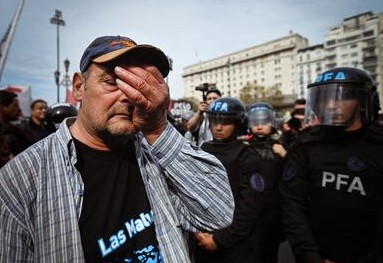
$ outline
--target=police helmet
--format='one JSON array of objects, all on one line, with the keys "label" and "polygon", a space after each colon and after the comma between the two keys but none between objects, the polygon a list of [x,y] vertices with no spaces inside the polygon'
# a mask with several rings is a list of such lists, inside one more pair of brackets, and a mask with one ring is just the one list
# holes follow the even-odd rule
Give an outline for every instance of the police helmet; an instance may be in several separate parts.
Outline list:
[{"label": "police helmet", "polygon": [[206,113],[210,122],[214,123],[227,124],[240,124],[244,120],[245,114],[245,108],[242,102],[237,99],[233,98],[219,98],[211,103]]},{"label": "police helmet", "polygon": [[[377,118],[380,107],[379,102],[379,98],[377,92],[377,88],[371,77],[364,71],[360,69],[348,67],[337,67],[329,70],[318,76],[314,83],[308,85],[307,106],[305,117],[305,123],[309,125],[335,126],[342,127],[346,127],[355,121],[355,119],[359,114],[363,125],[370,123]],[[348,111],[339,107],[332,107],[340,101],[350,101],[355,100],[355,106],[350,108]]]},{"label": "police helmet", "polygon": [[275,111],[273,107],[268,103],[264,102],[259,102],[257,103],[252,104],[247,108],[247,112],[248,126],[250,128],[254,126],[261,125],[271,124],[272,127],[275,127]]},{"label": "police helmet", "polygon": [[68,117],[77,116],[78,111],[76,107],[75,107],[69,103],[55,103],[49,107],[46,113],[46,122],[48,126],[55,130],[57,129],[60,124],[64,119]]}]

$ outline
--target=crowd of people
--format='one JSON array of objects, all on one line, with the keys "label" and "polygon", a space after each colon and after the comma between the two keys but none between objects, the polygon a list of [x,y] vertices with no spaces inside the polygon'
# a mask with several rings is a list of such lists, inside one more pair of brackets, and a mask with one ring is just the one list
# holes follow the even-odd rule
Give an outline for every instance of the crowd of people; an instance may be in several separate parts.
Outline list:
[{"label": "crowd of people", "polygon": [[55,125],[59,124],[64,118],[77,115],[77,108],[68,103],[54,103],[49,108],[47,102],[41,99],[33,100],[30,106],[30,115],[27,119],[22,116],[22,112],[20,108],[17,94],[11,91],[5,90],[0,90],[0,168],[11,159],[15,156],[20,153],[33,144],[46,137],[50,134],[56,131]]},{"label": "crowd of people", "polygon": [[[79,109],[64,103],[49,106],[43,99],[32,101],[30,119],[16,124],[20,117],[17,95],[7,91],[0,92],[0,262],[76,262],[257,263],[289,263],[279,257],[281,243],[289,243],[295,263],[383,263],[383,160],[380,154],[383,150],[383,119],[379,114],[380,106],[376,83],[364,70],[348,67],[334,68],[322,73],[308,88],[306,98],[298,99],[292,107],[289,119],[278,125],[274,106],[265,101],[245,105],[239,99],[223,96],[219,89],[208,90],[194,115],[180,127],[175,127],[168,114],[169,90],[165,80],[170,68],[167,56],[157,47],[137,43],[128,37],[116,36],[103,36],[94,40],[85,50],[80,62],[80,71],[73,75],[73,96],[81,105]],[[193,138],[184,138],[192,133]]]}]

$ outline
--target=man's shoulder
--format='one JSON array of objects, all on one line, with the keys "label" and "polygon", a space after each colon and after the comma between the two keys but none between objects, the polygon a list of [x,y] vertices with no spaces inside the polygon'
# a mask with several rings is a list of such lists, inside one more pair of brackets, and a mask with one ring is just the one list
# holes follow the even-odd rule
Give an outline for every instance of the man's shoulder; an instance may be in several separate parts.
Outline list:
[{"label": "man's shoulder", "polygon": [[44,153],[50,154],[54,154],[53,150],[54,150],[53,146],[58,145],[58,138],[54,134],[46,137],[40,140],[33,144],[21,153],[19,155],[23,154],[24,155],[28,156],[29,155],[33,155],[35,154],[40,155]]}]

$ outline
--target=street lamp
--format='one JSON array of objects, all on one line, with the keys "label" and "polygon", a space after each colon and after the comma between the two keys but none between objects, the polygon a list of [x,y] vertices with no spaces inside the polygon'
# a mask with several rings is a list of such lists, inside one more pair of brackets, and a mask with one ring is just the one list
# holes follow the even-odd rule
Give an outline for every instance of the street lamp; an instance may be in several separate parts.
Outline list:
[{"label": "street lamp", "polygon": [[60,61],[59,56],[59,27],[61,26],[65,26],[65,22],[62,18],[62,12],[59,10],[55,10],[55,15],[50,19],[50,23],[53,24],[57,25],[57,67],[55,73],[54,71],[54,75],[57,87],[57,102],[60,102],[60,94],[59,85],[60,87],[59,78],[60,74],[59,61]]},{"label": "street lamp", "polygon": [[56,70],[57,71],[54,71],[55,82],[58,87],[60,84],[59,77],[60,79],[60,71]]},{"label": "street lamp", "polygon": [[69,65],[70,65],[70,61],[67,59],[64,60],[64,65],[66,73],[68,73]]},{"label": "street lamp", "polygon": [[66,101],[68,101],[68,95],[67,97],[68,93],[69,87],[71,84],[71,80],[68,74],[68,73],[70,62],[68,59],[65,59],[64,62],[65,72],[65,76],[64,74],[61,84],[65,87],[66,95],[67,93]]}]

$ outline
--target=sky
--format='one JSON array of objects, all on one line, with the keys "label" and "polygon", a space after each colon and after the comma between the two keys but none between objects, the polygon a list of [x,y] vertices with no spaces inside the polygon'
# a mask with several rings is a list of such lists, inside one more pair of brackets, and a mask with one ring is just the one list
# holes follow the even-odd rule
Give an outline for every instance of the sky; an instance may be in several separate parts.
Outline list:
[{"label": "sky", "polygon": [[[375,13],[383,13],[383,0],[375,0],[254,0],[142,0],[138,1],[126,0],[110,0],[106,1],[88,0],[26,0],[8,55],[0,85],[28,85],[32,87],[32,99],[45,99],[50,104],[57,101],[57,89],[54,78],[57,62],[57,26],[50,23],[56,9],[60,10],[66,25],[60,28],[60,70],[63,76],[64,69],[63,60],[70,59],[69,75],[79,70],[79,61],[85,48],[97,37],[104,35],[118,35],[127,36],[142,44],[150,44],[161,48],[173,61],[173,69],[167,79],[170,89],[170,95],[173,100],[184,96],[182,74],[185,67],[254,46],[286,36],[291,31],[307,38],[310,45],[320,44],[331,27],[340,24],[344,18],[368,11]],[[4,35],[20,0],[0,0],[0,39]],[[60,87],[60,102],[65,99],[65,88]]]}]

